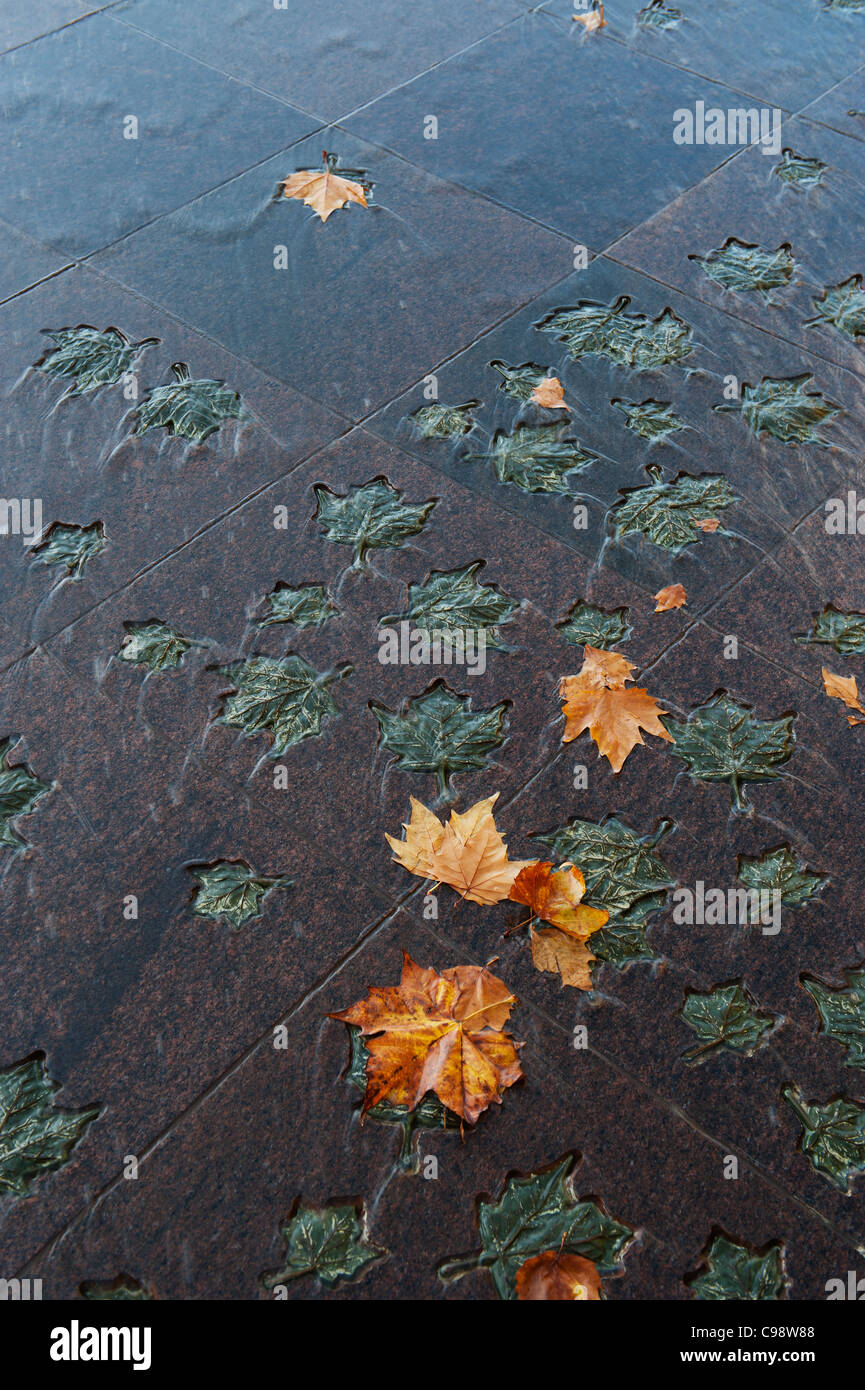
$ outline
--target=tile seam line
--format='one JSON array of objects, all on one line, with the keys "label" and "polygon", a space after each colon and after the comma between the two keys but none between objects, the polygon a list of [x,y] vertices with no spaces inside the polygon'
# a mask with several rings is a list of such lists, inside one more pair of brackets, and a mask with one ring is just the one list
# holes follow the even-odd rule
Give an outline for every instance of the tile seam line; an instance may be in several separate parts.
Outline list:
[{"label": "tile seam line", "polygon": [[[237,82],[263,95],[321,121],[323,126],[336,126],[343,116],[330,121],[275,94],[202,59],[197,56],[123,17],[123,13],[111,13],[111,18],[146,37],[156,40],[179,55],[188,58],[232,81]],[[426,76],[453,58],[458,57],[524,18],[532,9],[526,9],[495,27],[456,52],[438,60],[433,64],[349,111],[345,116],[351,116],[377,101],[398,91],[420,77]]]},{"label": "tile seam line", "polygon": [[10,53],[19,52],[23,49],[83,22],[101,13],[107,13],[114,7],[110,5],[83,13],[64,23],[12,46],[0,53],[0,61]]}]

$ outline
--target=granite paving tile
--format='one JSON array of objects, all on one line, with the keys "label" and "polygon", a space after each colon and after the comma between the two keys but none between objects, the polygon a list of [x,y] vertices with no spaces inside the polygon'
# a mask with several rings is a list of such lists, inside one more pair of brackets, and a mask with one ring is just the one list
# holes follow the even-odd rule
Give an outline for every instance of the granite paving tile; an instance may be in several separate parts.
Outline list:
[{"label": "granite paving tile", "polygon": [[134,0],[117,8],[116,17],[262,90],[332,121],[438,63],[514,18],[525,7],[513,0],[423,0],[407,9],[391,0],[374,0],[359,7],[342,0],[320,0],[313,9],[300,13],[284,0],[269,7],[252,0],[229,0],[221,5],[218,19],[209,11],[176,7],[165,0]]},{"label": "granite paving tile", "polygon": [[[646,22],[646,14],[656,0],[608,0],[605,7],[608,35],[645,54],[717,80],[763,102],[796,110],[861,65],[862,15],[829,8],[817,0],[764,0],[758,7],[745,0],[685,0],[685,4],[664,3],[664,10],[673,12],[664,27]],[[574,0],[545,0],[545,7],[569,23]],[[588,35],[584,41],[590,43],[598,35]]]},{"label": "granite paving tile", "polygon": [[[681,1278],[694,1269],[714,1223],[755,1245],[781,1238],[797,1297],[820,1297],[826,1280],[853,1258],[850,1244],[742,1162],[737,1181],[724,1180],[724,1146],[700,1134],[590,1051],[574,1052],[571,1037],[538,1011],[521,1006],[513,1015],[514,1034],[526,1041],[521,1056],[526,1077],[469,1132],[423,1134],[420,1152],[437,1159],[436,1178],[400,1173],[395,1162],[398,1137],[390,1126],[359,1120],[358,1094],[343,1080],[348,1051],[343,1026],[323,1016],[361,995],[368,983],[396,977],[403,945],[423,964],[449,965],[448,944],[404,923],[388,925],[291,1017],[278,1050],[271,1034],[143,1159],[138,1183],[117,1181],[95,1209],[27,1266],[56,1298],[72,1296],[80,1282],[124,1269],[155,1288],[159,1297],[262,1298],[261,1274],[278,1268],[283,1246],[278,1229],[297,1202],[364,1201],[370,1240],[390,1253],[355,1280],[326,1291],[313,1280],[298,1280],[285,1288],[287,1298],[494,1298],[492,1283],[479,1272],[448,1286],[435,1276],[439,1262],[477,1248],[476,1197],[498,1194],[508,1173],[538,1169],[573,1151],[577,1156],[573,1186],[579,1196],[601,1199],[612,1216],[631,1225],[637,1234],[620,1275],[604,1281],[609,1298],[688,1296]],[[628,1143],[621,1143],[621,1124],[627,1113]],[[303,1150],[293,1141],[298,1131],[306,1136]]]},{"label": "granite paving tile", "polygon": [[[865,212],[865,164],[858,142],[798,119],[783,124],[782,146],[827,165],[819,185],[806,189],[783,184],[774,173],[780,159],[755,147],[741,154],[618,243],[613,254],[625,263],[849,369],[865,372],[863,341],[821,318],[818,309],[826,291],[863,272],[861,239],[857,232]],[[766,292],[728,289],[714,281],[701,263],[732,240],[770,253],[786,247],[795,264],[789,283]]]},{"label": "granite paving tile", "polygon": [[[0,61],[0,136],[6,156],[0,213],[8,223],[58,252],[79,257],[92,252],[234,175],[315,128],[315,118],[235,81],[102,12],[7,54]],[[95,165],[100,169],[97,181],[88,176]]]},{"label": "granite paving tile", "polygon": [[[31,523],[29,535],[11,534],[0,538],[0,568],[6,625],[19,633],[18,654],[53,634],[150,565],[187,542],[209,522],[290,469],[347,425],[332,411],[271,380],[146,302],[86,269],[78,267],[8,304],[3,310],[3,491],[6,499],[29,499],[20,516]],[[240,396],[244,419],[227,419],[202,444],[173,435],[161,427],[135,433],[136,415],[152,390],[173,380],[171,363],[186,362],[193,377],[217,379]],[[102,331],[113,326],[135,344],[154,338],[115,384],[75,395],[76,379],[33,370],[52,348],[47,332],[84,324]],[[87,526],[102,522],[105,548],[86,562],[78,579],[67,577],[66,567],[45,565],[45,550],[33,547],[34,498],[41,502],[41,534],[56,524]]]},{"label": "granite paving tile", "polygon": [[[383,403],[514,308],[569,272],[572,262],[570,245],[563,239],[337,128],[322,131],[102,254],[93,262],[109,275],[163,305],[259,367],[355,419]],[[321,167],[322,150],[338,156],[340,167],[362,171],[375,185],[368,210],[355,205],[331,215],[325,224],[299,201],[277,197],[280,183],[297,170]],[[215,279],[221,287],[218,296],[210,292]]]},{"label": "granite paving tile", "polygon": [[803,118],[829,126],[859,140],[865,140],[865,68],[860,68],[857,72],[846,78],[801,111]]},{"label": "granite paving tile", "polygon": [[98,7],[87,3],[83,0],[7,0],[0,18],[0,53],[28,43],[43,35],[72,23]]},{"label": "granite paving tile", "polygon": [[4,223],[0,228],[3,250],[0,266],[0,302],[26,290],[39,281],[63,268],[68,262],[68,258],[51,251]]},{"label": "granite paving tile", "polygon": [[[673,112],[698,100],[726,105],[728,91],[682,70],[666,67],[617,43],[582,41],[576,29],[543,12],[533,12],[349,117],[346,125],[361,137],[393,149],[437,175],[470,186],[598,251],[671,201],[730,156],[729,149],[673,144]],[[438,122],[435,138],[430,138],[427,119],[431,114]]]}]

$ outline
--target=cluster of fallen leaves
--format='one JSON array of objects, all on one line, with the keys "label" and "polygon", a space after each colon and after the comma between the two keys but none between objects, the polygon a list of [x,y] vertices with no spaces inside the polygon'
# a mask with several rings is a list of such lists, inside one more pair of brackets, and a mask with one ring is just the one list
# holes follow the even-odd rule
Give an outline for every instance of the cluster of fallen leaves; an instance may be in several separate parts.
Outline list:
[{"label": "cluster of fallen leaves", "polygon": [[[579,869],[568,862],[556,867],[552,862],[509,860],[507,847],[495,823],[493,809],[497,796],[478,802],[464,813],[452,811],[448,823],[442,823],[428,808],[412,797],[410,822],[403,826],[405,839],[385,836],[397,862],[419,878],[450,886],[464,899],[486,906],[509,899],[531,909],[526,924],[530,930],[533,959],[537,969],[560,973],[563,983],[587,990],[591,988],[590,967],[594,959],[587,945],[588,938],[608,921],[608,912],[582,904],[586,881]],[[535,929],[536,918],[550,925]]]}]

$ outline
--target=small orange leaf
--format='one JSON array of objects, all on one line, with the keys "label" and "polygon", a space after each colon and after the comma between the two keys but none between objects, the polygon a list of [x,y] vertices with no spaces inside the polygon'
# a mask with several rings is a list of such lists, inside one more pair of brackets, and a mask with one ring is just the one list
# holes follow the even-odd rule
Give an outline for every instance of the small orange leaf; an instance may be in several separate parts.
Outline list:
[{"label": "small orange leaf", "polygon": [[404,952],[400,985],[393,987],[370,987],[367,997],[331,1017],[359,1028],[365,1037],[368,1054],[364,1113],[384,1099],[414,1109],[427,1093],[434,1092],[445,1106],[470,1124],[523,1075],[513,1037],[501,1031],[516,1000],[505,984],[483,967],[459,966],[440,972],[419,966]]},{"label": "small orange leaf", "polygon": [[340,177],[333,170],[324,151],[323,155],[324,169],[298,171],[282,182],[282,190],[285,198],[301,200],[315,211],[322,221],[326,222],[331,213],[351,202],[367,207],[366,192],[360,183]]},{"label": "small orange leaf", "polygon": [[845,677],[833,673],[823,666],[821,670],[826,694],[831,698],[840,699],[848,708],[855,709],[865,716],[865,707],[860,703],[858,695],[857,681],[855,676]]},{"label": "small orange leaf", "polygon": [[562,384],[558,378],[554,376],[544,378],[532,391],[531,400],[536,404],[548,409],[561,409],[568,410],[572,409],[564,401]]},{"label": "small orange leaf", "polygon": [[549,1301],[596,1301],[600,1300],[601,1280],[597,1268],[592,1261],[562,1250],[550,1250],[525,1261],[517,1271],[515,1281],[518,1300]]},{"label": "small orange leaf", "polygon": [[706,533],[710,534],[716,532],[720,525],[720,519],[716,518],[709,518],[711,519],[695,520],[693,523],[696,527]]},{"label": "small orange leaf", "polygon": [[687,601],[686,590],[679,582],[661,589],[654,597],[656,601],[655,614],[683,607]]},{"label": "small orange leaf", "polygon": [[517,877],[510,891],[510,898],[529,907],[533,914],[574,937],[583,940],[605,925],[609,917],[607,910],[593,908],[581,903],[585,890],[585,880],[581,871],[568,861],[556,869],[552,862],[538,862],[524,867]]},{"label": "small orange leaf", "polygon": [[598,7],[586,15],[574,15],[573,18],[576,22],[582,23],[588,32],[591,32],[601,27],[605,27],[604,10],[602,2]]}]

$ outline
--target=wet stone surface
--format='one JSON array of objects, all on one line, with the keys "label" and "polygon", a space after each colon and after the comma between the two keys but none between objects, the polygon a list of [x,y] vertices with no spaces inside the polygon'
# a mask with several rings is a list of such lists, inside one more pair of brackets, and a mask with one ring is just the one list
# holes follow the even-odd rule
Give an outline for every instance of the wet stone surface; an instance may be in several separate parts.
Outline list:
[{"label": "wet stone surface", "polygon": [[[98,13],[58,2],[7,6],[0,28],[4,179],[0,199],[0,524],[0,1272],[42,1278],[45,1298],[485,1300],[514,1296],[516,1265],[483,1254],[482,1206],[546,1184],[548,1226],[520,1231],[524,1259],[555,1246],[598,1263],[604,1298],[674,1300],[714,1296],[816,1300],[862,1256],[865,1179],[865,1008],[861,844],[865,656],[862,218],[862,13],[812,0],[608,2],[605,30],[584,32],[563,0],[532,10],[515,1],[281,8],[228,0],[201,10],[139,0]],[[333,1016],[399,979],[404,954],[435,971],[486,965],[518,1000],[507,1021],[523,1074],[461,1134],[458,1097],[384,1095],[361,1117],[370,1047]],[[388,847],[418,800],[443,821],[490,797],[510,858],[581,866],[587,906],[610,916],[591,937],[590,989],[536,967],[523,902],[477,903],[406,872]],[[579,672],[587,644],[661,708],[615,773],[587,730],[567,741],[558,682]],[[674,112],[700,102],[726,109],[756,102],[784,114],[777,156],[733,143],[675,143]],[[569,694],[568,734],[586,698],[622,708],[633,696],[613,677]],[[279,195],[281,181],[310,170],[312,203]],[[685,601],[664,611],[657,595],[679,584]]]}]

